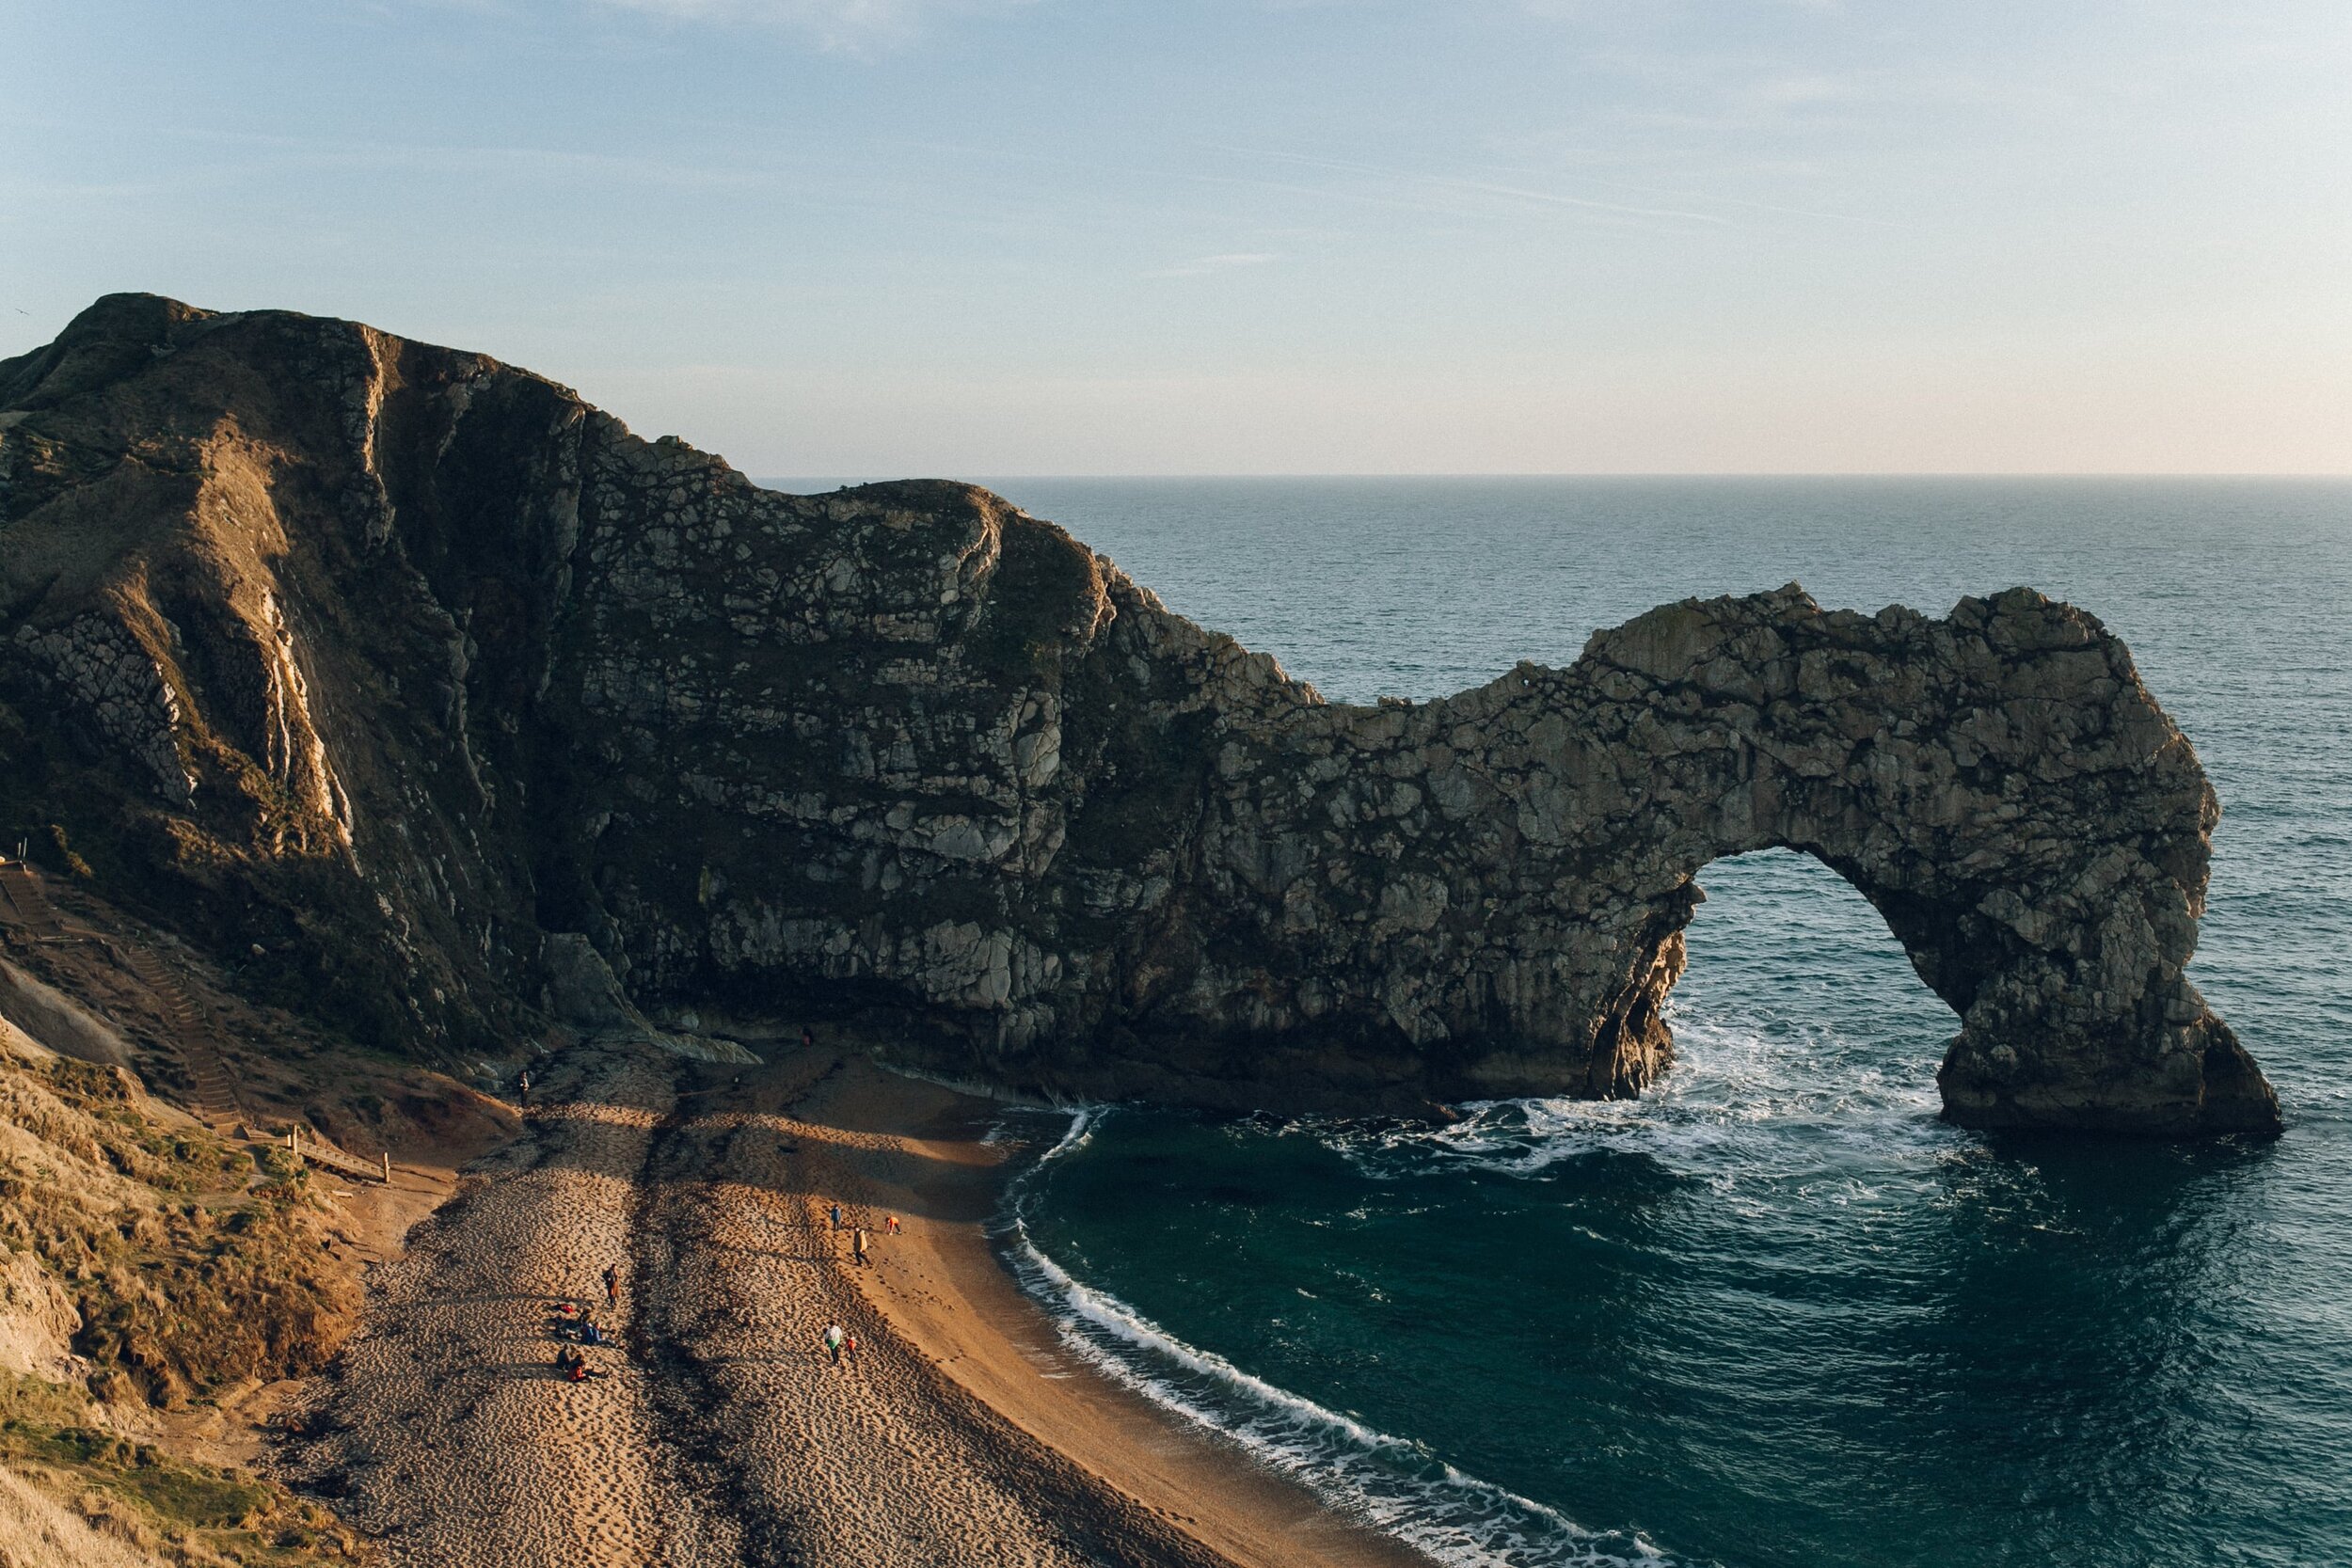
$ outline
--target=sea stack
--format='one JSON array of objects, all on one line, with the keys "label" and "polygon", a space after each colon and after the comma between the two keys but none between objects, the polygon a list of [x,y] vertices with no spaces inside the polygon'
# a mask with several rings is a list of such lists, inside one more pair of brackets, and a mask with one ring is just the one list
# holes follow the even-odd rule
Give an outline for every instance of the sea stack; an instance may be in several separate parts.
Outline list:
[{"label": "sea stack", "polygon": [[114,898],[235,959],[255,992],[385,1047],[449,1055],[532,1029],[580,994],[665,1028],[751,1035],[823,1015],[878,1027],[908,1064],[1013,1089],[1250,1108],[1417,1113],[1471,1097],[1636,1094],[1671,1057],[1661,1013],[1708,861],[1773,845],[1815,854],[1867,895],[1960,1022],[1939,1077],[1947,1115],[1963,1124],[2181,1134],[2276,1130],[2278,1104],[2256,1066],[2187,980],[2218,807],[2193,751],[2094,616],[2016,588],[1948,613],[1823,611],[1800,589],[1665,607],[1596,637],[1565,668],[1526,662],[1489,685],[1433,703],[1328,704],[1269,658],[1187,622],[1066,532],[972,486],[923,481],[801,498],[769,492],[676,439],[645,442],[562,387],[488,359],[292,312],[211,313],[149,295],[112,295],[0,375],[0,818],[52,838]]}]

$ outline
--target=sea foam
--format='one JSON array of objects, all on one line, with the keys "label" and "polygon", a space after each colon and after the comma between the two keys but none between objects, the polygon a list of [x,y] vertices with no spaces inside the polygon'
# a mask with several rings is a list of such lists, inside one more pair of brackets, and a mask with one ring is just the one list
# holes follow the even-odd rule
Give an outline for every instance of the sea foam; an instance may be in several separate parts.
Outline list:
[{"label": "sea foam", "polygon": [[1070,1349],[1108,1376],[1246,1450],[1263,1464],[1305,1484],[1341,1513],[1398,1537],[1448,1568],[1535,1568],[1540,1565],[1661,1568],[1671,1560],[1639,1536],[1589,1530],[1547,1506],[1462,1472],[1426,1449],[1256,1377],[1219,1355],[1181,1340],[1115,1295],[1078,1281],[1034,1243],[1025,1221],[1039,1178],[1052,1164],[1085,1148],[1109,1107],[1076,1109],[1057,1141],[1011,1184],[996,1234],[1018,1282],[1046,1309]]}]

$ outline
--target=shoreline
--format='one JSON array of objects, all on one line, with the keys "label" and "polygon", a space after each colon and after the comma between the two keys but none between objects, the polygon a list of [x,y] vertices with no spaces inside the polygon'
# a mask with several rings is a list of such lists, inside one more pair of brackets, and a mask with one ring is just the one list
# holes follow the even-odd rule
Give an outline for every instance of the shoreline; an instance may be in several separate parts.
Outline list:
[{"label": "shoreline", "polygon": [[[1322,1563],[1349,1568],[1429,1568],[1432,1560],[1391,1535],[1346,1517],[1304,1484],[1271,1470],[1236,1445],[1110,1376],[1067,1345],[1052,1318],[1013,1278],[988,1233],[1015,1169],[1001,1148],[980,1140],[1006,1104],[868,1060],[858,1069],[872,1079],[844,1096],[877,1131],[905,1141],[907,1180],[869,1175],[868,1205],[900,1216],[905,1231],[882,1243],[874,1266],[852,1274],[867,1302],[937,1367],[1004,1418],[1161,1515],[1241,1568]],[[988,1196],[984,1211],[972,1198],[982,1187]]]},{"label": "shoreline", "polygon": [[[284,1481],[333,1504],[397,1568],[683,1568],[757,1561],[848,1568],[941,1568],[964,1562],[1065,1568],[1429,1568],[1432,1560],[1085,1362],[1006,1270],[986,1234],[1016,1163],[983,1138],[1002,1105],[882,1068],[847,1043],[776,1049],[771,1063],[744,1068],[685,1061],[639,1045],[580,1043],[548,1060],[519,1135],[469,1165],[451,1198],[408,1231],[404,1249],[369,1271],[365,1326],[299,1401],[302,1436],[281,1439],[273,1467]],[[555,1370],[560,1301],[594,1302],[609,1332],[579,1382]],[[863,1341],[854,1357],[834,1361],[821,1338],[833,1323]],[[850,1226],[875,1233],[871,1266],[852,1261]],[[611,1263],[620,1281],[608,1307],[599,1275]]]}]

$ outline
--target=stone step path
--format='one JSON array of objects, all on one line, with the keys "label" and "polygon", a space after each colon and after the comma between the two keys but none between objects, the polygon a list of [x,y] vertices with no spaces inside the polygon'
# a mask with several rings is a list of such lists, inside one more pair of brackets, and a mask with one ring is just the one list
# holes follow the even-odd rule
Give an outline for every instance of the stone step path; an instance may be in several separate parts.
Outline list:
[{"label": "stone step path", "polygon": [[[194,1110],[206,1124],[224,1132],[246,1121],[245,1113],[228,1047],[214,1018],[190,993],[168,962],[142,944],[67,927],[44,892],[40,872],[23,861],[0,856],[0,921],[44,941],[74,940],[99,942],[119,967],[138,980],[167,1018],[168,1044],[188,1076]],[[285,1147],[307,1163],[356,1180],[389,1182],[389,1160],[366,1161],[321,1139],[315,1132],[298,1124],[284,1132]],[[265,1135],[254,1141],[278,1141]]]}]

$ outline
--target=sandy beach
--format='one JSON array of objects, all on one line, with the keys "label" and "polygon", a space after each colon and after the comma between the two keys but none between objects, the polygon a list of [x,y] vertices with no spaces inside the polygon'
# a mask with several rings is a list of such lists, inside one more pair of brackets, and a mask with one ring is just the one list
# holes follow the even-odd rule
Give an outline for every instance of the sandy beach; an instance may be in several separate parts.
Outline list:
[{"label": "sandy beach", "polygon": [[[761,1069],[708,1068],[637,1048],[580,1045],[548,1065],[520,1137],[469,1169],[453,1201],[411,1231],[405,1252],[373,1270],[367,1326],[311,1395],[278,1462],[290,1480],[329,1497],[403,1565],[802,1563],[891,1568],[920,1564],[1409,1565],[1423,1558],[1330,1512],[1304,1489],[1089,1369],[1004,1273],[982,1232],[1008,1175],[988,1102],[880,1069],[858,1053],[823,1047],[784,1052]],[[578,1383],[558,1375],[558,1302],[591,1306],[612,1342],[584,1348],[593,1376]],[[822,1339],[834,1323],[857,1340],[856,1354],[836,1363]],[[850,1242],[861,1225],[871,1235],[871,1263],[857,1265]],[[617,1269],[618,1298],[607,1307],[600,1275]]]}]

